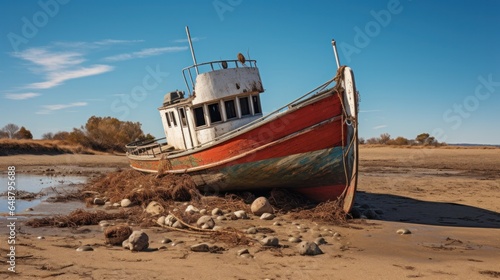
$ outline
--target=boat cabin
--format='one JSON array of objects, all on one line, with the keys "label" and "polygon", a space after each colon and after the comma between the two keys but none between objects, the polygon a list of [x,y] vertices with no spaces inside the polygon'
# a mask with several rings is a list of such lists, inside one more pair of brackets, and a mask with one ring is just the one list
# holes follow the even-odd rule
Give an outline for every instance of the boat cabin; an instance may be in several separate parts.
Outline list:
[{"label": "boat cabin", "polygon": [[162,105],[159,109],[167,143],[178,150],[190,149],[212,143],[218,137],[256,120],[262,116],[262,109],[259,95],[264,91],[259,72],[255,60],[246,60],[240,53],[237,60],[216,61],[198,64],[182,70],[188,93],[177,90],[166,94]]}]

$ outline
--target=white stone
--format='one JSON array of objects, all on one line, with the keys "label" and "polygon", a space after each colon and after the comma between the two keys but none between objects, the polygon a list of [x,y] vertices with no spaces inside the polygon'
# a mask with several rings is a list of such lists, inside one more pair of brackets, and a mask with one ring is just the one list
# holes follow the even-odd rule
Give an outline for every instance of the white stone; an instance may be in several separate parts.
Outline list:
[{"label": "white stone", "polygon": [[320,249],[316,243],[307,241],[303,241],[297,245],[299,254],[302,255],[308,255],[312,256],[320,254],[323,254],[322,250]]},{"label": "white stone", "polygon": [[[132,251],[142,251],[148,248],[149,244],[149,238],[148,236],[145,232],[141,231],[133,231],[131,235],[130,235],[128,239],[129,249]],[[122,244],[122,247],[125,243],[125,240]]]},{"label": "white stone", "polygon": [[153,201],[149,203],[145,210],[148,213],[154,215],[158,215],[164,212],[165,209],[164,208],[161,204],[155,201]]},{"label": "white stone", "polygon": [[255,199],[251,205],[251,210],[253,214],[259,216],[265,213],[274,213],[274,210],[268,200],[264,197],[260,197],[256,199]]},{"label": "white stone", "polygon": [[235,211],[234,214],[238,219],[247,219],[248,217],[245,211],[243,210],[237,210],[239,211]]},{"label": "white stone", "polygon": [[128,199],[122,199],[120,203],[121,207],[127,207],[131,206],[132,202]]},{"label": "white stone", "polygon": [[261,220],[271,220],[275,218],[275,215],[270,213],[263,213],[260,217]]}]

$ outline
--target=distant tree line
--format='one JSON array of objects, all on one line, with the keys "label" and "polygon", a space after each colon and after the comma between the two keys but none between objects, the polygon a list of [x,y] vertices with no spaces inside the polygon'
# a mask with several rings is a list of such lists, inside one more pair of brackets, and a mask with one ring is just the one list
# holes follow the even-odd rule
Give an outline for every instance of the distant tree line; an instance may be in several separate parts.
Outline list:
[{"label": "distant tree line", "polygon": [[411,145],[434,146],[440,146],[447,144],[443,142],[438,142],[436,138],[432,136],[428,133],[422,133],[417,135],[415,139],[408,139],[404,137],[399,136],[393,139],[388,133],[384,133],[377,137],[373,137],[365,140],[364,138],[359,138],[359,144],[372,144],[395,145]]},{"label": "distant tree line", "polygon": [[[72,144],[77,144],[90,149],[101,151],[117,151],[124,152],[126,144],[136,140],[140,140],[155,139],[151,134],[145,135],[142,130],[140,122],[121,121],[115,118],[109,117],[99,117],[93,116],[88,119],[87,123],[79,128],[73,128],[71,132],[61,131],[54,133],[50,132],[42,135],[42,139],[47,140],[60,140]],[[23,139],[32,139],[33,137],[30,131],[21,126],[20,130],[15,124],[8,124],[0,131],[0,138]]]},{"label": "distant tree line", "polygon": [[6,125],[0,130],[0,138],[19,139],[33,139],[33,137],[32,133],[23,126],[22,125],[19,129],[19,126],[12,123],[10,123]]}]

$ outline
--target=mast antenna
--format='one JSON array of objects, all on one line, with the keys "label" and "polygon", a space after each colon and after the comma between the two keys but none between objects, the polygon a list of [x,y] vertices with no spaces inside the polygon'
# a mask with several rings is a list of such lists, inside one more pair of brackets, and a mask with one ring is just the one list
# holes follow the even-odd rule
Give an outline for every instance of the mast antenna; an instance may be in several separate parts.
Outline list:
[{"label": "mast antenna", "polygon": [[186,25],[186,31],[189,44],[193,60],[195,66],[196,74],[199,75],[199,73],[198,68],[194,51],[190,34],[188,25],[187,27]]}]

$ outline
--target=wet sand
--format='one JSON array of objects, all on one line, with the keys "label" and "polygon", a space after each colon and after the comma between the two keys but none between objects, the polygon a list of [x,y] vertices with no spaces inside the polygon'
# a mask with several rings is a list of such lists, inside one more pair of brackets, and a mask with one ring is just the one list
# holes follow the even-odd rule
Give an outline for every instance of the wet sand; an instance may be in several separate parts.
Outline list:
[{"label": "wet sand", "polygon": [[[329,279],[500,279],[500,149],[415,149],[362,146],[360,150],[360,174],[356,204],[359,209],[371,209],[380,213],[376,219],[355,219],[346,227],[333,226],[327,223],[315,223],[309,220],[293,220],[287,215],[278,215],[273,221],[264,221],[254,217],[248,220],[216,221],[218,226],[229,226],[244,230],[251,226],[271,228],[280,240],[281,249],[264,249],[259,245],[232,247],[203,236],[168,231],[157,227],[143,229],[150,237],[150,251],[132,253],[119,247],[106,247],[100,226],[84,226],[76,229],[18,227],[16,238],[16,275],[7,271],[8,265],[3,261],[1,273],[3,278],[96,279]],[[20,172],[53,172],[62,174],[81,171],[88,175],[95,171],[103,172],[128,166],[125,158],[116,156],[74,156],[70,155],[42,156],[20,156],[0,157],[0,168],[14,164]],[[320,246],[325,254],[314,256],[299,256],[295,244],[288,241],[289,235],[301,235],[303,240],[312,241],[321,234],[328,243]],[[215,244],[228,249],[220,254],[191,252],[188,247],[201,241]],[[2,260],[6,260],[7,227],[2,226],[0,231]],[[167,245],[165,249],[155,250],[163,246],[160,241],[164,237],[185,242],[175,246]],[[237,251],[247,247],[254,258],[237,257]],[[88,243],[95,249],[90,252],[77,252],[75,248]],[[409,229],[413,234],[399,235],[395,232],[401,228]],[[282,226],[272,225],[278,220]]]}]

